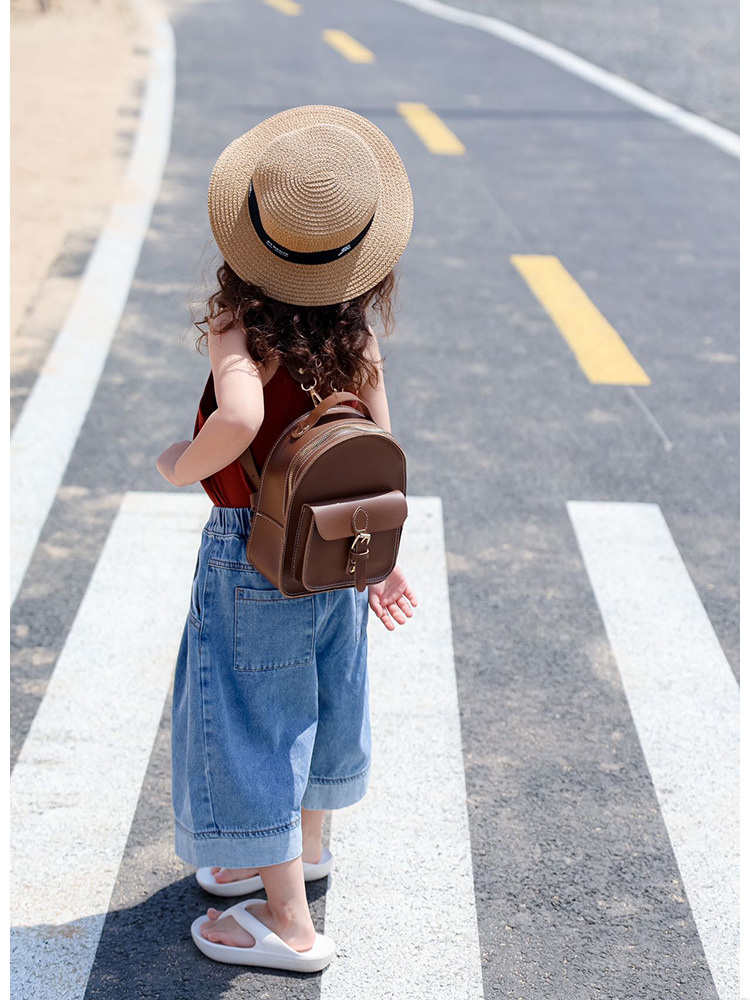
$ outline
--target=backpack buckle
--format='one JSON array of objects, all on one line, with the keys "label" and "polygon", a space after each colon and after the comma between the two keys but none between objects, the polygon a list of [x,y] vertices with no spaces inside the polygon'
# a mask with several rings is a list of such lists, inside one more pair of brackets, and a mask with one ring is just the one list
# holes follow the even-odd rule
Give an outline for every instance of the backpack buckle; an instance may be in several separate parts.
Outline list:
[{"label": "backpack buckle", "polygon": [[350,546],[349,562],[347,569],[347,573],[354,573],[356,568],[357,557],[362,557],[366,558],[369,554],[369,547],[362,550],[357,548],[359,542],[369,546],[371,534],[360,530],[354,538]]},{"label": "backpack buckle", "polygon": [[309,393],[315,405],[317,405],[324,400],[316,390],[317,381],[313,378],[312,382],[308,385],[303,383],[301,387]]}]

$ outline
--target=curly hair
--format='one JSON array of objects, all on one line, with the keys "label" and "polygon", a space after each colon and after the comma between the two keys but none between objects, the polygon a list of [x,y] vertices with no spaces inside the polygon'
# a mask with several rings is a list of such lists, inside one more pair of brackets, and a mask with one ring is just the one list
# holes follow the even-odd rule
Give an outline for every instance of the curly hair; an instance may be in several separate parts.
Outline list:
[{"label": "curly hair", "polygon": [[253,360],[264,367],[283,356],[314,374],[317,391],[324,395],[340,389],[354,391],[368,383],[375,387],[378,381],[378,366],[364,354],[370,335],[367,310],[373,309],[380,317],[386,337],[392,332],[393,310],[397,279],[393,269],[372,289],[350,300],[323,306],[302,306],[283,303],[269,297],[260,286],[243,281],[225,260],[216,272],[220,288],[209,297],[203,319],[193,323],[202,333],[195,343],[199,353],[210,334],[221,334],[239,321],[245,330],[248,351]]}]

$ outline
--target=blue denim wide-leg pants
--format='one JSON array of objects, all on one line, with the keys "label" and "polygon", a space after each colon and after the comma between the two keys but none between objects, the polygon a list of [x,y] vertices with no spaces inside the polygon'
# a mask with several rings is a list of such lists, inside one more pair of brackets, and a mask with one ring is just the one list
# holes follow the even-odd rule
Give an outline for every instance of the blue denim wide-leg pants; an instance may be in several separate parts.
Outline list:
[{"label": "blue denim wide-leg pants", "polygon": [[172,787],[176,855],[194,866],[254,867],[278,864],[302,854],[301,809],[336,809],[353,804],[365,795],[369,778],[371,747],[367,661],[367,595],[352,588],[288,599],[246,560],[245,545],[254,512],[249,508],[214,507],[202,534],[186,622],[176,664],[172,710]]}]

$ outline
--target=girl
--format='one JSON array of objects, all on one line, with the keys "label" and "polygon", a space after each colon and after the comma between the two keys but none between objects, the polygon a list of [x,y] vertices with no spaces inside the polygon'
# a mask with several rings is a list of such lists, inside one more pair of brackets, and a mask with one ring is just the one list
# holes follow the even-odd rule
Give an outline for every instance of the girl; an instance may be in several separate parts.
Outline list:
[{"label": "girl", "polygon": [[411,617],[417,601],[398,564],[386,579],[361,593],[352,588],[287,599],[246,559],[245,545],[255,512],[253,489],[238,458],[250,443],[259,469],[280,432],[314,403],[281,359],[315,373],[314,387],[321,397],[345,388],[364,399],[377,423],[390,430],[382,360],[367,314],[376,309],[389,333],[395,265],[409,240],[413,214],[411,190],[403,164],[388,138],[370,121],[344,108],[308,105],[274,115],[231,143],[219,157],[210,179],[208,205],[213,234],[224,259],[203,321],[212,369],[198,409],[193,439],[171,445],[156,461],[160,474],[176,487],[201,482],[214,504],[203,533],[175,675],[172,715],[172,791],[177,855],[198,867],[198,883],[217,896],[240,895],[265,887],[267,899],[242,900],[223,913],[211,907],[190,928],[197,947],[216,961],[306,971],[322,970],[336,953],[333,940],[315,931],[306,901],[305,881],[326,876],[334,860],[320,839],[326,810],[348,806],[363,798],[368,784],[371,752],[366,630],[368,605],[390,631]]}]

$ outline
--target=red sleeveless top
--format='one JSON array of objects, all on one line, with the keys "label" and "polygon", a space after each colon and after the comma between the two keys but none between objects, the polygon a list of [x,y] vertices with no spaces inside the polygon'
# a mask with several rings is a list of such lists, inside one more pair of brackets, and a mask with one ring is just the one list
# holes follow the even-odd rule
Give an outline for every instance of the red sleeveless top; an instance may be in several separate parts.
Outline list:
[{"label": "red sleeveless top", "polygon": [[[290,374],[284,363],[280,362],[276,372],[263,388],[264,402],[264,418],[250,449],[260,470],[274,443],[284,430],[295,418],[312,409],[314,404],[310,396]],[[249,507],[254,491],[239,459],[200,482],[215,506],[224,507]],[[193,438],[195,438],[208,417],[217,407],[213,377],[210,372],[199,406],[195,422]]]}]

